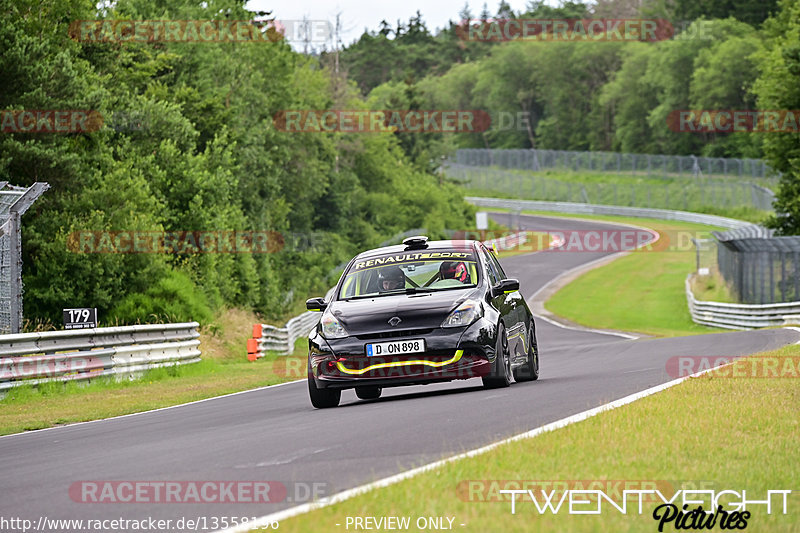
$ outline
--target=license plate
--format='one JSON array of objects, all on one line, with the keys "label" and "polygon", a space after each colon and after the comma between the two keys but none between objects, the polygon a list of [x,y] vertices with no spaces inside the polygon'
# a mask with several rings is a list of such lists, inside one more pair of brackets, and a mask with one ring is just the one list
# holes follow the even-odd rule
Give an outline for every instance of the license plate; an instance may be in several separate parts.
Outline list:
[{"label": "license plate", "polygon": [[366,352],[367,356],[383,356],[423,352],[425,351],[425,343],[424,339],[410,339],[410,340],[386,342],[380,343],[372,343],[366,345]]}]

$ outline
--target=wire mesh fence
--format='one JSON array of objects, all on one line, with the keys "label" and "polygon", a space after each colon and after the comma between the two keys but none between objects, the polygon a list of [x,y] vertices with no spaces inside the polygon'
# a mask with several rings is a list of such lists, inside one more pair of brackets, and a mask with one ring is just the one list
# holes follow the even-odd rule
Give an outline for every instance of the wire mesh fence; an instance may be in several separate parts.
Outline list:
[{"label": "wire mesh fence", "polygon": [[608,205],[655,208],[705,212],[710,208],[729,207],[748,207],[771,212],[774,198],[772,191],[760,185],[746,181],[701,177],[674,178],[669,180],[623,180],[619,182],[610,182],[602,180],[582,180],[558,179],[528,171],[509,170],[495,167],[484,167],[449,163],[444,166],[444,172],[449,177],[472,189],[495,192],[523,199],[585,203]]},{"label": "wire mesh fence", "polygon": [[20,221],[22,215],[42,193],[50,187],[45,183],[36,183],[29,188],[12,186],[5,182],[0,182],[0,334],[15,333],[20,332],[23,314],[22,301],[23,290],[21,270],[22,264],[21,248]]},{"label": "wire mesh fence", "polygon": [[713,158],[690,156],[662,155],[604,152],[586,152],[528,149],[458,149],[453,163],[464,166],[496,167],[511,169],[522,169],[538,171],[550,169],[626,174],[633,176],[660,177],[666,179],[678,177],[734,178],[764,181],[770,184],[776,184],[778,177],[763,160],[751,159]]}]

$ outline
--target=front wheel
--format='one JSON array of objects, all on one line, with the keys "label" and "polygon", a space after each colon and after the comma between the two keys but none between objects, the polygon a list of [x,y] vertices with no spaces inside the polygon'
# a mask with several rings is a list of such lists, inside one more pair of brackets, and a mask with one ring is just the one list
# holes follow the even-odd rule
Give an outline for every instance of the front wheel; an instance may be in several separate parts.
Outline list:
[{"label": "front wheel", "polygon": [[310,399],[313,406],[314,407],[319,409],[337,407],[339,404],[341,396],[341,389],[321,389],[316,386],[314,379],[310,374],[308,377],[308,386]]},{"label": "front wheel", "polygon": [[527,381],[534,381],[538,379],[539,375],[539,363],[538,344],[536,338],[535,329],[532,318],[529,328],[529,343],[526,363],[513,371],[514,377],[516,382]]},{"label": "front wheel", "polygon": [[501,322],[498,327],[495,360],[490,374],[482,378],[483,384],[485,388],[500,388],[509,387],[511,382],[511,365],[510,354],[508,348],[508,343],[504,326]]}]

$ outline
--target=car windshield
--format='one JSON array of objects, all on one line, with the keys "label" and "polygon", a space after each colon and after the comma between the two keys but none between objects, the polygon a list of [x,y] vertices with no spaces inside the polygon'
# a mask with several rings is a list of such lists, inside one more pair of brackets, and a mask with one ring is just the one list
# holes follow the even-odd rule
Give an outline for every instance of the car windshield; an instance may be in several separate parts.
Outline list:
[{"label": "car windshield", "polygon": [[419,252],[413,251],[382,255],[357,261],[352,265],[344,277],[339,296],[342,299],[383,296],[407,292],[428,292],[473,287],[478,283],[478,270],[475,256],[468,251]]}]

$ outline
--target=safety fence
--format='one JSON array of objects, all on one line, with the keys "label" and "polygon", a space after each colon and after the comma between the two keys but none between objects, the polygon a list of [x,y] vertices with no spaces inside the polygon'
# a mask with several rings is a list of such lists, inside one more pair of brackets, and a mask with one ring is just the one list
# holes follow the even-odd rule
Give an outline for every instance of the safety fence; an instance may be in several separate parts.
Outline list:
[{"label": "safety fence", "polygon": [[45,192],[49,187],[48,183],[38,182],[29,187],[17,187],[4,182],[0,182],[0,334],[7,333],[19,333],[22,326],[23,309],[22,302],[23,287],[22,282],[21,227],[21,217],[41,194]]},{"label": "safety fence", "polygon": [[103,376],[132,376],[153,368],[200,362],[198,322],[168,324],[155,324],[4,335],[0,335],[0,390],[6,390],[19,385],[33,385],[50,381],[86,380]]},{"label": "safety fence", "polygon": [[694,322],[700,324],[715,327],[740,330],[767,327],[793,325],[800,324],[800,301],[762,305],[728,303],[700,301],[695,298],[691,288],[691,283],[694,275],[690,273],[685,282],[685,290],[689,311]]},{"label": "safety fence", "polygon": [[537,149],[459,149],[456,153],[453,163],[464,166],[481,167],[495,167],[539,171],[548,169],[625,174],[636,176],[670,178],[681,177],[706,178],[717,177],[758,180],[776,181],[778,177],[763,160],[730,158],[716,158],[689,156],[580,151],[545,150]]},{"label": "safety fence", "polygon": [[683,179],[655,180],[627,179],[611,181],[559,179],[529,171],[515,171],[489,167],[477,167],[452,164],[443,167],[445,175],[465,187],[479,191],[489,191],[511,196],[538,200],[652,208],[673,209],[702,212],[709,209],[747,207],[771,212],[775,196],[771,190],[759,184],[744,180],[697,178],[688,177]]},{"label": "safety fence", "polygon": [[747,234],[728,232],[715,232],[714,236],[718,239],[717,254],[717,261],[721,275],[732,288],[738,300],[750,304],[767,304],[800,300],[800,236],[775,237],[765,230],[766,234],[760,237]]},{"label": "safety fence", "polygon": [[671,210],[640,208],[617,206],[596,205],[579,203],[553,202],[476,197],[466,197],[465,200],[480,207],[507,209],[514,211],[529,210],[572,214],[611,215],[690,222],[734,229],[750,226],[750,223],[726,217],[697,213]]}]

